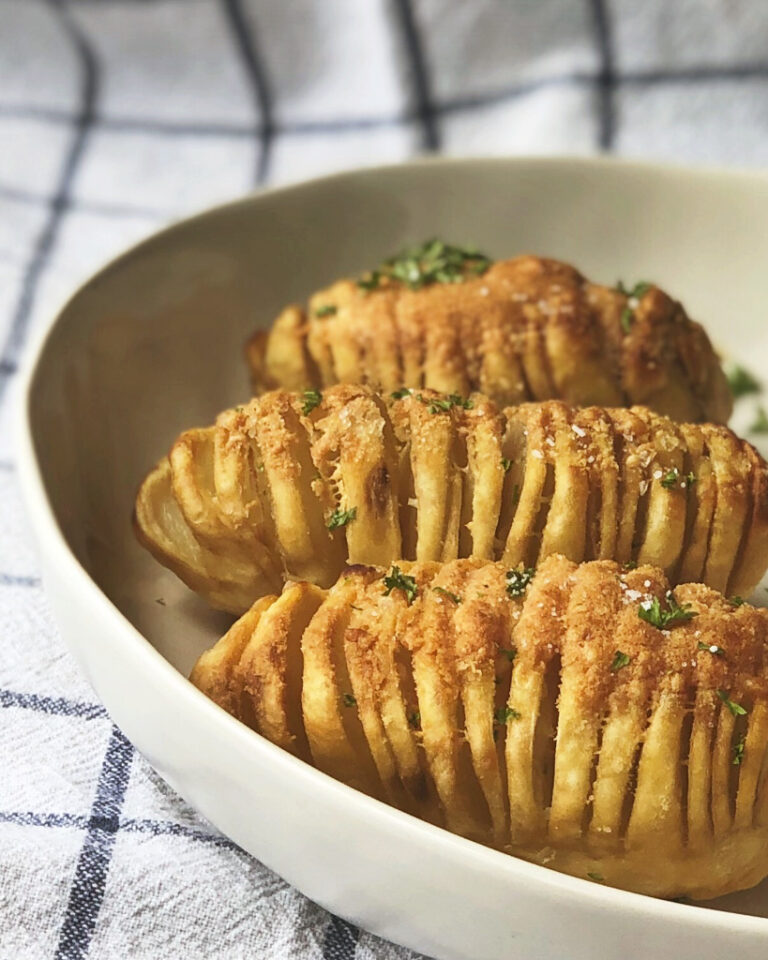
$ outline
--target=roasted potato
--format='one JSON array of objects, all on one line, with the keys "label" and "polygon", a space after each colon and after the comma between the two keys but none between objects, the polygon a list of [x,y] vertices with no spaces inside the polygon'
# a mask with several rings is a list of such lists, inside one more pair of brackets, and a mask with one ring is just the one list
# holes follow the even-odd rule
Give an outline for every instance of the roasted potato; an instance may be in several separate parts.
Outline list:
[{"label": "roasted potato", "polygon": [[631,290],[591,284],[570,265],[527,255],[493,263],[479,255],[436,242],[391,260],[361,282],[342,280],[312,296],[306,309],[293,304],[282,312],[270,330],[257,332],[245,346],[255,394],[277,388],[292,390],[317,389],[337,383],[364,383],[385,392],[404,386],[466,395],[478,390],[503,406],[533,400],[560,399],[572,405],[626,406],[639,403],[680,422],[727,422],[732,406],[728,383],[703,327],[689,319],[682,306],[652,284],[638,283]]},{"label": "roasted potato", "polygon": [[672,587],[662,569],[645,565],[629,571],[613,561],[574,562],[553,554],[534,571],[475,558],[441,563],[403,561],[389,569],[350,566],[328,592],[306,583],[288,584],[281,596],[262,599],[197,663],[191,678],[202,691],[247,725],[325,772],[391,804],[468,837],[568,873],[647,894],[706,898],[754,885],[768,874],[768,611],[734,601],[699,583]]},{"label": "roasted potato", "polygon": [[677,424],[646,409],[570,408],[558,401],[499,409],[486,397],[403,391],[384,398],[365,386],[338,385],[322,392],[272,392],[220,416],[215,427],[186,431],[143,483],[136,504],[136,527],[144,545],[214,606],[240,614],[259,596],[279,591],[285,579],[303,579],[328,588],[346,562],[385,565],[396,559],[443,561],[469,556],[531,566],[555,552],[574,560],[603,559],[659,565],[672,582],[697,579],[725,593],[748,595],[768,565],[768,466],[750,445],[722,426]]}]

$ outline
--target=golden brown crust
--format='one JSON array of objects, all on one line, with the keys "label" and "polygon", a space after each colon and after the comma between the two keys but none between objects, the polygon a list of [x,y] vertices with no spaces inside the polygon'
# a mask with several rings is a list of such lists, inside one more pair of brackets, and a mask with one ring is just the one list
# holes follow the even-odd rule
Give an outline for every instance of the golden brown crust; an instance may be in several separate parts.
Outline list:
[{"label": "golden brown crust", "polygon": [[463,283],[435,283],[415,291],[388,279],[376,290],[364,291],[352,280],[341,280],[311,297],[306,311],[295,305],[284,310],[268,333],[256,333],[245,349],[255,393],[277,388],[297,390],[327,386],[340,382],[363,383],[386,392],[404,386],[464,394],[481,391],[502,405],[557,398],[573,405],[619,406],[639,403],[679,421],[726,423],[733,406],[725,377],[704,329],[688,318],[681,305],[653,286],[637,297],[591,283],[567,264],[530,255],[494,263],[481,277],[467,276]]},{"label": "golden brown crust", "polygon": [[383,398],[365,386],[341,384],[309,395],[275,391],[219,416],[216,427],[185,432],[142,487],[135,508],[141,539],[157,557],[214,604],[239,614],[261,594],[275,591],[285,579],[307,579],[323,587],[333,583],[345,562],[385,565],[397,558],[440,562],[468,556],[530,565],[559,552],[575,562],[600,558],[659,565],[675,583],[693,577],[727,593],[749,594],[768,565],[768,467],[756,451],[724,426],[675,423],[645,408],[571,408],[558,400],[501,409],[478,393],[467,399],[426,390]]},{"label": "golden brown crust", "polygon": [[[566,872],[655,895],[711,897],[754,884],[768,873],[768,611],[735,605],[701,583],[678,586],[670,600],[670,583],[662,570],[648,565],[629,571],[612,561],[576,563],[551,555],[529,583],[511,591],[505,565],[477,559],[437,563],[399,562],[400,579],[392,581],[394,571],[362,566],[350,567],[328,592],[297,583],[252,609],[200,660],[191,677],[200,689],[263,735],[300,753],[295,743],[307,743],[311,762],[346,782],[453,831]],[[665,623],[640,617],[655,602],[667,613],[677,601],[686,616]],[[302,647],[303,669],[289,673],[285,663]],[[289,714],[287,690],[302,708]]]}]

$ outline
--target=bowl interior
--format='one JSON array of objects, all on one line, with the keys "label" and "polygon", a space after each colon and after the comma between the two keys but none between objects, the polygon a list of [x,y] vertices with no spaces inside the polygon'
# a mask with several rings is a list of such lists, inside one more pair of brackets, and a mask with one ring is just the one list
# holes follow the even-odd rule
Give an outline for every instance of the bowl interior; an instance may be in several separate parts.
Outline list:
[{"label": "bowl interior", "polygon": [[[131,529],[132,504],[140,480],[183,428],[210,423],[217,412],[249,395],[241,345],[249,331],[268,325],[282,306],[345,274],[363,271],[403,244],[436,235],[458,243],[473,243],[497,258],[530,251],[571,261],[590,277],[608,283],[652,279],[682,300],[691,315],[705,323],[719,348],[757,372],[768,371],[768,333],[764,324],[765,292],[762,269],[768,257],[768,179],[755,175],[714,174],[590,161],[438,161],[353,173],[245,199],[172,227],[113,262],[80,290],[62,311],[40,354],[30,391],[30,413],[35,450],[55,517],[76,558],[114,604],[169,662],[186,675],[199,653],[219,636],[231,619],[211,611],[137,545]],[[768,917],[768,884],[709,904],[713,907]]]}]

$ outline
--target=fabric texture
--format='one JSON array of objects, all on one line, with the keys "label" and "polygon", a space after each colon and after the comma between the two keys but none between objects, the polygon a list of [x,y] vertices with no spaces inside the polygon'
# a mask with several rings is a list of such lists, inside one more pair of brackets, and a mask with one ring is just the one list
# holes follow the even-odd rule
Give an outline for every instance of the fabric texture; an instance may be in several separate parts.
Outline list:
[{"label": "fabric texture", "polygon": [[348,0],[0,0],[0,688],[0,958],[216,958],[403,960],[414,956],[328,915],[218,833],[175,795],[116,729],[64,647],[49,613],[17,488],[11,427],[19,364],[28,340],[76,285],[111,256],[170,220],[254,188],[348,167],[397,161],[422,151],[473,154],[614,152],[676,161],[760,165],[768,160],[768,14],[758,0]]}]

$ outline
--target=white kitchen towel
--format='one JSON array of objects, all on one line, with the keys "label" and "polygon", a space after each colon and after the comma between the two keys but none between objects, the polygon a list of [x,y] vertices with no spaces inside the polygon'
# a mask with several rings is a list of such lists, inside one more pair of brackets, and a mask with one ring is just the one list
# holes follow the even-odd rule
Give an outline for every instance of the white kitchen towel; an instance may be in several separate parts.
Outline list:
[{"label": "white kitchen towel", "polygon": [[[27,343],[68,291],[113,254],[170,220],[250,189],[341,168],[396,161],[422,151],[487,154],[612,152],[689,162],[763,164],[768,160],[768,11],[760,0],[312,0],[0,0],[0,958],[218,958],[384,960],[414,956],[324,913],[203,821],[156,776],[115,727],[63,647],[47,606],[17,489],[11,425],[18,366]],[[343,871],[345,852],[327,871]]]}]

